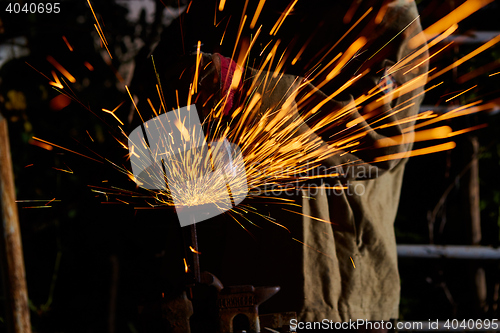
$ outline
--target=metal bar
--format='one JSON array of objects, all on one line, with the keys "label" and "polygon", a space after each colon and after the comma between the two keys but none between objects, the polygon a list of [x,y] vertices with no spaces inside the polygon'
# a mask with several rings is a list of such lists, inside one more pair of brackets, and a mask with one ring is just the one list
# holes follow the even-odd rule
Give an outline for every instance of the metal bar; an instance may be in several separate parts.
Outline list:
[{"label": "metal bar", "polygon": [[2,270],[4,285],[7,323],[9,332],[14,333],[31,333],[30,319],[23,254],[20,231],[17,207],[15,200],[15,189],[13,171],[11,159],[7,126],[7,122],[0,114],[0,214],[2,221],[1,226],[0,251],[2,262]]},{"label": "metal bar", "polygon": [[496,249],[491,247],[481,246],[467,246],[447,245],[443,246],[437,245],[398,245],[397,247],[398,257],[403,258],[435,258],[458,259],[471,259],[492,260],[496,260],[500,259],[500,249]]}]

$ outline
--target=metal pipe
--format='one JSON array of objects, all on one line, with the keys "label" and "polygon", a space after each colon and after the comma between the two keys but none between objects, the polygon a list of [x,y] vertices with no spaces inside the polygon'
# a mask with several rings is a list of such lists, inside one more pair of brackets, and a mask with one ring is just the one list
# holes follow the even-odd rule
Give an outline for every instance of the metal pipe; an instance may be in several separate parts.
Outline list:
[{"label": "metal pipe", "polygon": [[398,258],[435,258],[458,259],[466,259],[495,260],[500,259],[500,249],[484,246],[468,246],[446,245],[397,245]]}]

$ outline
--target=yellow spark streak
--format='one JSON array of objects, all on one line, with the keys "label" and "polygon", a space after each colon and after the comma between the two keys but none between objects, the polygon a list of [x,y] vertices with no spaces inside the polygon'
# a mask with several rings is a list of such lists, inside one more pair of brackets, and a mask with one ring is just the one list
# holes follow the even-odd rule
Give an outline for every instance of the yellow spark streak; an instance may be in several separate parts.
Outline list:
[{"label": "yellow spark streak", "polygon": [[226,0],[220,0],[219,7],[218,6],[219,11],[223,11],[224,9],[225,4]]},{"label": "yellow spark streak", "polygon": [[431,58],[432,58],[441,52],[449,46],[453,44],[453,41],[452,41],[436,52],[432,54],[432,55],[425,59],[420,62],[402,74],[405,75],[415,69],[422,65],[423,63],[428,62],[429,62]]},{"label": "yellow spark streak", "polygon": [[[90,2],[90,0],[87,0],[87,1],[92,12],[94,17],[97,24],[96,28],[100,36],[102,32],[102,36],[101,39],[102,39],[104,44],[106,45],[108,44],[106,39],[105,39],[103,31],[96,16],[96,15]],[[97,28],[98,25],[98,30]],[[94,25],[95,27],[95,24]]]},{"label": "yellow spark streak", "polygon": [[18,200],[14,201],[17,203],[28,202],[47,202],[46,205],[52,202],[61,202],[61,200],[56,200],[55,198],[49,201],[45,199],[46,200]]},{"label": "yellow spark streak", "polygon": [[230,16],[228,20],[222,36],[220,43],[220,45],[222,45],[225,35],[225,34],[227,30],[228,25],[230,21],[231,17]]},{"label": "yellow spark streak", "polygon": [[250,29],[252,29],[254,28],[259,17],[266,0],[260,0],[250,25]]},{"label": "yellow spark streak", "polygon": [[189,246],[189,248],[191,251],[192,252],[197,254],[201,254],[202,253],[196,250],[191,246]]},{"label": "yellow spark streak", "polygon": [[88,156],[74,151],[64,147],[54,144],[44,140],[40,139],[36,137],[32,137],[33,140],[36,140],[49,145],[52,146],[68,151],[78,155],[82,156],[100,163],[104,163],[103,162],[95,159]]},{"label": "yellow spark streak", "polygon": [[356,267],[352,258],[353,257],[350,257],[353,267],[356,268]]},{"label": "yellow spark streak", "polygon": [[185,273],[188,273],[189,269],[185,258],[183,258],[183,260],[185,268]]},{"label": "yellow spark streak", "polygon": [[308,215],[298,212],[290,210],[283,208],[281,209],[283,210],[297,214],[303,216],[317,220],[321,222],[323,222],[329,224],[334,224],[336,223],[319,218]]},{"label": "yellow spark streak", "polygon": [[350,86],[358,79],[362,76],[363,76],[367,73],[368,73],[369,69],[366,69],[364,73],[360,74],[354,78],[345,83],[345,84],[332,94],[330,95],[313,108],[308,114],[313,114],[315,113],[328,102]]},{"label": "yellow spark streak", "polygon": [[388,7],[388,3],[386,1],[381,7],[374,21],[376,25],[377,24],[380,24],[382,21],[384,17]]},{"label": "yellow spark streak", "polygon": [[69,171],[67,170],[62,169],[54,167],[52,167],[53,169],[64,172],[68,173],[73,174],[73,172],[68,166]]},{"label": "yellow spark streak", "polygon": [[295,238],[291,238],[294,240],[315,251],[326,256],[327,257],[331,259],[335,259],[334,258],[323,252],[313,247],[308,245],[301,241]]},{"label": "yellow spark streak", "polygon": [[483,128],[487,127],[489,125],[487,124],[482,124],[480,125],[479,125],[464,129],[460,130],[454,132],[449,134],[447,137],[449,138],[454,136],[459,135],[466,133]]},{"label": "yellow spark streak", "polygon": [[[371,6],[349,29],[336,43],[332,46],[318,62],[322,62],[326,57],[350,32],[367,16],[373,9]],[[328,67],[330,65],[327,65],[320,73]]]},{"label": "yellow spark streak", "polygon": [[246,232],[254,238],[255,238],[253,234],[238,221],[232,214],[228,213],[228,215],[234,219]]},{"label": "yellow spark streak", "polygon": [[468,0],[450,13],[438,21],[410,40],[409,45],[411,48],[415,48],[422,44],[425,40],[429,40],[447,29],[451,26],[461,21],[475,12],[493,1],[494,0]]},{"label": "yellow spark streak", "polygon": [[[461,106],[435,118],[419,124],[414,126],[414,130],[443,120],[450,119],[461,116],[469,114],[475,113],[495,107],[497,105],[494,103],[488,103],[483,105],[475,106],[483,102],[481,100],[465,105]],[[410,130],[410,127],[402,131],[406,132]]]},{"label": "yellow spark streak", "polygon": [[374,162],[380,162],[397,159],[401,159],[411,157],[434,153],[443,151],[450,150],[456,147],[455,141],[442,144],[438,145],[410,151],[406,152],[397,153],[389,155],[378,157],[375,158]]},{"label": "yellow spark streak", "polygon": [[476,85],[474,85],[474,86],[454,96],[446,100],[445,102],[448,102],[453,99],[467,92],[476,87],[478,86]]},{"label": "yellow spark streak", "polygon": [[141,120],[144,124],[144,119],[142,117],[132,96],[127,85],[125,85],[125,87],[134,106],[141,119]]},{"label": "yellow spark streak", "polygon": [[74,77],[61,65],[51,56],[49,54],[46,59],[58,70],[72,83],[75,83],[76,81]]},{"label": "yellow spark streak", "polygon": [[111,111],[103,108],[102,111],[103,111],[110,114],[123,126],[124,124],[115,114],[114,112],[125,102],[121,102],[120,104]]},{"label": "yellow spark streak", "polygon": [[383,49],[396,38],[402,33],[420,17],[419,14],[418,16],[414,18],[411,22],[400,31],[386,43],[378,50],[367,59],[370,60]]},{"label": "yellow spark streak", "polygon": [[105,38],[103,34],[102,35],[100,31],[99,30],[99,29],[95,23],[94,26],[99,36],[103,42],[102,44],[104,45],[111,59],[113,59],[113,58],[108,48],[107,43],[105,40]]},{"label": "yellow spark streak", "polygon": [[299,0],[294,0],[294,2],[290,5],[289,5],[287,9],[280,17],[273,27],[270,32],[270,35],[276,35],[277,31],[278,31],[285,20],[297,2]]},{"label": "yellow spark streak", "polygon": [[332,79],[336,76],[347,62],[366,44],[367,40],[365,37],[359,37],[346,51],[342,57],[340,58],[338,63],[334,69],[328,74],[326,80],[330,81]]},{"label": "yellow spark streak", "polygon": [[500,74],[500,72],[495,72],[497,73],[490,74],[489,77],[499,74]]},{"label": "yellow spark streak", "polygon": [[89,133],[87,129],[86,132],[92,141],[93,143],[94,141],[94,140]]},{"label": "yellow spark streak", "polygon": [[44,208],[50,208],[53,206],[30,206],[28,207],[22,207],[22,209],[30,209],[35,208],[33,209]]},{"label": "yellow spark streak", "polygon": [[196,93],[197,93],[198,80],[199,72],[199,65],[201,61],[200,51],[201,45],[201,41],[198,41],[197,46],[196,64],[195,71],[195,75],[193,81],[193,92]]},{"label": "yellow spark streak", "polygon": [[59,79],[54,71],[51,71],[52,74],[55,82],[53,82],[49,80],[49,84],[58,88],[63,89],[64,87],[61,83]]},{"label": "yellow spark streak", "polygon": [[62,38],[70,51],[72,52],[73,50],[73,48],[70,44],[65,36],[63,34]]},{"label": "yellow spark streak", "polygon": [[117,197],[116,200],[126,204],[128,205],[131,204],[127,202],[119,199]]},{"label": "yellow spark streak", "polygon": [[435,139],[443,139],[448,137],[452,133],[452,129],[448,126],[443,126],[435,128],[414,132],[414,136],[409,134],[385,138],[376,141],[374,145],[377,148],[385,147],[403,144],[407,144],[413,142],[418,142],[430,140]]}]

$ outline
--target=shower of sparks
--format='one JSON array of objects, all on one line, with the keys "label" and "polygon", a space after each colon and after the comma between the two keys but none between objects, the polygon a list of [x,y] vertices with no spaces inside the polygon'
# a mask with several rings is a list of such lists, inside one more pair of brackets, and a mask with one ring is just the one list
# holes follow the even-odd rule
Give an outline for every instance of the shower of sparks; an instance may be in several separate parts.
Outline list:
[{"label": "shower of sparks", "polygon": [[[272,92],[284,76],[283,68],[288,57],[293,56],[291,64],[297,63],[308,44],[310,39],[291,55],[293,46],[285,45],[285,50],[278,52],[281,40],[271,40],[262,49],[262,63],[256,67],[251,81],[245,75],[250,53],[264,29],[261,25],[249,39],[241,35],[248,19],[250,30],[255,28],[266,1],[260,0],[254,13],[246,13],[247,1],[242,13],[231,58],[238,64],[230,85],[231,89],[241,89],[241,82],[246,82],[246,91],[240,91],[243,97],[239,105],[234,105],[228,121],[221,118],[230,94],[221,97],[203,123],[210,128],[204,137],[199,137],[179,120],[172,124],[182,133],[181,142],[174,142],[167,127],[159,128],[162,136],[157,143],[145,142],[130,147],[127,158],[135,156],[145,171],[147,179],[139,179],[125,166],[103,159],[138,185],[154,183],[159,190],[145,190],[131,191],[114,187],[109,188],[90,186],[95,193],[106,196],[106,203],[133,205],[135,209],[160,209],[174,206],[174,201],[188,207],[210,204],[224,209],[222,202],[228,193],[228,182],[232,183],[229,193],[234,197],[247,195],[247,185],[253,199],[286,206],[282,209],[326,224],[333,222],[295,212],[291,207],[298,205],[292,200],[270,196],[272,190],[298,189],[305,181],[319,177],[310,173],[327,158],[357,151],[370,131],[401,125],[409,125],[403,131],[403,135],[379,139],[371,149],[431,140],[447,140],[447,142],[415,150],[377,157],[374,162],[379,162],[440,152],[456,148],[451,137],[486,127],[481,125],[454,131],[447,126],[423,129],[407,135],[412,131],[454,118],[494,108],[496,104],[477,101],[456,108],[442,115],[427,111],[388,123],[382,121],[415,105],[417,97],[441,85],[443,80],[391,109],[391,113],[381,114],[376,111],[389,100],[419,89],[498,43],[500,35],[442,69],[433,68],[385,94],[381,84],[341,108],[331,112],[320,112],[336,97],[368,74],[370,69],[358,73],[330,95],[319,101],[312,99],[314,93],[336,78],[346,65],[362,52],[368,41],[363,35],[352,38],[354,42],[344,50],[335,49],[358,25],[363,24],[373,8],[369,8],[332,47],[322,54],[318,54],[319,59],[305,79],[299,78],[290,86],[288,98],[261,111],[264,97],[259,91]],[[418,60],[428,52],[433,57],[445,51],[451,42],[435,51],[436,47],[457,30],[459,22],[486,5],[493,0],[467,0],[464,4],[411,40],[412,52],[387,70],[388,74],[407,74],[428,60]],[[147,132],[146,120],[168,110],[158,72],[156,90],[150,93],[159,97],[160,103],[156,108],[148,97],[149,110],[139,110],[129,87],[125,86],[128,95]],[[187,101],[180,101],[176,90],[178,109],[186,103],[188,107],[199,97],[200,72],[210,65],[202,63],[201,41],[197,41],[196,58]],[[249,233],[242,220],[255,225],[249,217],[250,212],[287,230],[285,226],[270,217],[262,215],[249,205],[240,205],[231,209],[227,214]],[[225,160],[219,157],[224,139],[235,144],[241,149],[243,158],[233,162],[236,173],[228,176]],[[298,0],[292,0],[267,34],[274,37],[293,10]],[[29,143],[48,150],[56,147],[102,163],[102,161],[35,137]],[[192,150],[180,151],[180,146],[211,141],[207,154]],[[95,20],[94,27],[111,58],[106,37],[89,0],[87,0]],[[52,71],[52,79],[41,73],[49,83],[74,99],[73,94],[68,93],[56,73]],[[72,83],[77,80],[52,57],[48,55],[47,60]],[[315,134],[345,123],[325,142]],[[371,50],[370,59],[401,34],[419,18],[415,18],[380,49]],[[148,163],[151,157],[155,161],[172,159],[173,163],[162,163],[162,170],[153,170]],[[121,148],[127,149],[128,137],[119,126],[122,137],[114,137]],[[382,6],[375,19],[379,24],[386,14],[387,6]],[[123,127],[124,123],[114,114],[123,102],[111,111],[102,107],[102,111],[111,114]],[[311,126],[304,129],[304,121],[320,115],[320,119]],[[473,86],[446,100],[447,103],[478,86]],[[231,20],[229,16],[220,40],[221,45]],[[215,12],[224,10],[226,0],[220,0]],[[366,112],[352,120],[353,115],[362,106]],[[298,242],[328,257],[328,255],[294,238]],[[83,63],[91,72],[95,68],[87,62]],[[354,15],[353,11],[345,19],[350,22]],[[318,82],[320,74],[327,74],[323,81]],[[346,188],[340,185],[330,189],[341,190]],[[190,270],[184,258],[185,271]],[[168,175],[168,188],[163,189]],[[72,46],[62,37],[70,50]],[[207,172],[217,176],[206,177]],[[418,125],[410,126],[417,121],[421,121]],[[200,253],[191,247],[192,253]]]},{"label": "shower of sparks", "polygon": [[[270,189],[278,190],[297,189],[305,181],[316,177],[308,174],[326,158],[355,151],[370,131],[404,124],[408,125],[401,136],[382,139],[375,143],[374,148],[434,140],[448,140],[448,142],[406,152],[376,157],[375,162],[406,158],[445,151],[455,148],[456,144],[448,139],[457,135],[485,127],[481,125],[453,132],[449,126],[441,126],[419,130],[410,136],[405,134],[412,129],[411,122],[422,121],[416,128],[428,126],[453,118],[493,108],[494,104],[480,101],[459,107],[443,115],[427,111],[388,123],[382,121],[415,105],[415,99],[444,83],[439,82],[400,104],[394,106],[389,114],[380,114],[375,111],[387,101],[423,87],[428,83],[494,45],[498,37],[441,70],[435,68],[399,86],[380,98],[383,87],[378,86],[336,111],[321,115],[321,119],[311,127],[299,133],[297,129],[309,118],[315,115],[337,96],[367,74],[369,70],[359,73],[330,95],[311,105],[312,93],[308,93],[296,101],[296,97],[312,82],[318,90],[339,75],[342,70],[363,48],[368,41],[363,37],[359,37],[344,51],[325,61],[327,54],[321,58],[310,81],[296,81],[290,88],[289,98],[261,111],[263,97],[259,91],[273,90],[270,78],[275,79],[274,88],[283,76],[282,70],[286,51],[277,54],[279,40],[267,43],[260,53],[263,61],[257,68],[240,104],[235,106],[226,123],[221,116],[229,95],[223,96],[203,123],[211,125],[206,137],[198,138],[178,121],[173,124],[181,131],[183,142],[169,146],[168,129],[164,128],[166,138],[159,143],[149,146],[145,143],[131,147],[130,154],[143,157],[154,156],[153,160],[163,159],[162,155],[168,155],[187,142],[213,141],[219,142],[225,139],[238,145],[242,152],[243,158],[235,168],[244,171],[230,177],[232,196],[243,195],[237,189],[247,189],[241,184],[246,183],[251,193],[258,188],[261,196],[253,196],[255,200],[265,200],[291,207],[285,210],[326,224],[331,222],[292,210],[293,202],[282,201],[277,197],[269,197]],[[163,163],[164,171],[148,173],[149,181],[157,182],[160,189],[166,180],[165,174],[174,175],[175,181],[169,178],[168,189],[150,191],[155,204],[148,202],[152,209],[174,205],[173,192],[177,196],[175,201],[189,207],[207,204],[221,205],[222,200],[227,194],[227,177],[204,177],[207,163],[215,173],[223,168],[221,161],[192,151],[179,152],[176,168]],[[401,71],[405,75],[424,63],[419,57],[439,46],[437,51],[429,52],[431,58],[447,49],[451,44],[438,46],[458,28],[457,23],[464,17],[459,17],[440,30],[427,45],[419,45],[408,55],[389,69],[391,74]],[[242,29],[248,16],[243,12],[236,38],[237,42],[231,57],[239,66],[234,75],[231,84],[232,88],[239,89],[239,82],[246,80],[244,70],[251,50],[256,43],[262,26],[249,41],[241,38]],[[288,230],[274,219],[261,215],[246,204],[232,208],[228,214],[245,230],[251,234],[242,222],[253,223],[249,213],[257,215]],[[315,134],[351,116],[353,111],[365,104],[367,113],[348,122],[346,129],[339,129],[326,144]],[[194,74],[189,91],[187,105],[196,98],[201,57],[198,43]],[[270,31],[270,35],[275,35],[297,2],[293,0]],[[265,2],[261,0],[249,26],[254,27]],[[328,68],[332,68],[323,81],[313,82]],[[140,183],[146,180],[137,179],[130,171],[121,168],[130,178]],[[296,63],[304,49],[304,44],[293,59],[292,64]],[[371,7],[353,26],[361,24],[371,10]],[[162,92],[157,87],[162,107],[166,104]],[[449,101],[475,88],[471,87],[452,97]],[[128,93],[138,113],[142,116],[127,87]],[[416,19],[396,34],[393,39],[414,23]],[[380,19],[386,14],[381,9],[376,18]],[[334,190],[343,190],[343,186],[333,186]],[[294,239],[305,246],[311,247],[301,241]],[[152,113],[158,115],[151,104]],[[332,53],[335,46],[326,52]],[[234,54],[239,47],[239,55]],[[222,36],[226,34],[227,24]]]}]

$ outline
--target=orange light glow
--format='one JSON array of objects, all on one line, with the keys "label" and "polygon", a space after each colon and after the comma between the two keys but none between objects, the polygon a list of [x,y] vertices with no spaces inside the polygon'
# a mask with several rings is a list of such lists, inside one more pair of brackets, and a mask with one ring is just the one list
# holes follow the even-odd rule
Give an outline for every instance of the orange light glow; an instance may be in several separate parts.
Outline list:
[{"label": "orange light glow", "polygon": [[51,56],[49,54],[46,59],[62,74],[72,83],[76,83],[76,79],[61,65]]},{"label": "orange light glow", "polygon": [[71,99],[68,97],[64,95],[58,95],[51,100],[49,105],[51,109],[57,111],[61,110],[66,107],[71,103]]}]

